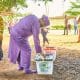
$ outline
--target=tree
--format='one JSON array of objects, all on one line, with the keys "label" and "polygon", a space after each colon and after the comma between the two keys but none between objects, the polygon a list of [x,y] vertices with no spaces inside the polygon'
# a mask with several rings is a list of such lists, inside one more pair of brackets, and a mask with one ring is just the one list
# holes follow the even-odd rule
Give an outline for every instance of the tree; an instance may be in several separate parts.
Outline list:
[{"label": "tree", "polygon": [[25,2],[27,0],[0,0],[0,13],[5,12],[11,11],[12,6],[13,7],[17,7],[18,6],[16,5],[27,6]]},{"label": "tree", "polygon": [[48,16],[47,4],[49,1],[53,1],[51,0],[43,0],[45,4],[46,13]]},{"label": "tree", "polygon": [[[27,5],[25,1],[27,0],[0,0],[0,15],[3,15],[5,20],[5,18],[8,18],[10,20],[12,20],[13,19],[15,15],[16,15],[18,14],[14,14],[11,9],[14,7],[16,7],[17,11],[18,9],[18,7],[19,5],[23,7],[27,7]],[[20,13],[19,15],[21,15]]]},{"label": "tree", "polygon": [[48,2],[52,1],[54,0],[35,0],[35,2],[38,1],[43,1],[45,6],[46,14],[47,15],[48,15],[48,11],[49,11],[47,7]]},{"label": "tree", "polygon": [[70,2],[71,4],[71,8],[66,11],[66,15],[67,14],[71,16],[76,16],[80,15],[80,0],[76,0],[75,2]]}]

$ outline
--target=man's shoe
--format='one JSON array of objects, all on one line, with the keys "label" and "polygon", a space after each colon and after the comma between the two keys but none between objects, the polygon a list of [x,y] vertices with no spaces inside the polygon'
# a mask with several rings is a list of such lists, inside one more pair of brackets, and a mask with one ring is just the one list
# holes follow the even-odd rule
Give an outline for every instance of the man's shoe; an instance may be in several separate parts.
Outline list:
[{"label": "man's shoe", "polygon": [[37,73],[37,71],[35,70],[26,70],[25,73],[28,74]]},{"label": "man's shoe", "polygon": [[20,71],[24,69],[23,67],[19,67],[18,70]]},{"label": "man's shoe", "polygon": [[0,58],[0,61],[2,61],[2,58]]}]

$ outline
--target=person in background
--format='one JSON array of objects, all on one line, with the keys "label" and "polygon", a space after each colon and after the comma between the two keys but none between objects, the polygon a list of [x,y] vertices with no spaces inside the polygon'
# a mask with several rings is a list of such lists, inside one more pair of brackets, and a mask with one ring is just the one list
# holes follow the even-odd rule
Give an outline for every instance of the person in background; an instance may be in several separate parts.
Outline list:
[{"label": "person in background", "polygon": [[68,34],[72,33],[71,32],[71,24],[69,19],[68,18],[68,22],[67,26],[68,30]]},{"label": "person in background", "polygon": [[2,60],[3,56],[2,44],[3,36],[4,26],[4,22],[2,16],[0,16],[0,60]]},{"label": "person in background", "polygon": [[65,21],[64,19],[65,24],[64,31],[64,35],[68,35],[68,19],[66,14],[65,17]]},{"label": "person in background", "polygon": [[78,22],[75,16],[73,23],[74,21],[74,33],[75,35],[78,34]]},{"label": "person in background", "polygon": [[24,70],[26,74],[35,73],[36,71],[37,70],[32,70],[30,69],[31,57],[31,49],[29,44],[28,39],[32,34],[33,36],[33,37],[35,48],[37,54],[40,53],[42,54],[42,49],[41,49],[39,36],[40,28],[48,26],[50,24],[49,20],[47,16],[43,15],[42,18],[38,19],[40,18],[38,18],[34,15],[29,15],[23,18],[16,24],[12,27],[10,27],[10,37],[9,50],[9,54],[8,56],[11,62],[14,63],[18,62],[19,68],[19,70]]},{"label": "person in background", "polygon": [[43,39],[43,46],[45,46],[46,41],[48,45],[49,43],[49,42],[46,36],[47,36],[48,30],[48,28],[43,28],[42,27],[41,32]]}]

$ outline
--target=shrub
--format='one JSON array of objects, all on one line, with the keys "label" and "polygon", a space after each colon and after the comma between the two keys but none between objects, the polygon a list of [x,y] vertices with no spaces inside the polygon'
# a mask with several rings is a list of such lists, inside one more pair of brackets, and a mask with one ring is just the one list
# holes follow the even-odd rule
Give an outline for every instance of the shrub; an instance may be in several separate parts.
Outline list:
[{"label": "shrub", "polygon": [[54,25],[56,26],[51,26],[50,29],[59,30],[63,30],[64,29],[64,25]]}]

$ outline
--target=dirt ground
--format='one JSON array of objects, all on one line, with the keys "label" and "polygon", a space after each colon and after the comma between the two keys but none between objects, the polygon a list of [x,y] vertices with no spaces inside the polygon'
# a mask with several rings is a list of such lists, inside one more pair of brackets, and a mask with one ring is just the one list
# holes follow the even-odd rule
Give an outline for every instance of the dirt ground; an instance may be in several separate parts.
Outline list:
[{"label": "dirt ground", "polygon": [[[55,61],[53,67],[54,65],[53,70],[53,74],[51,75],[46,75],[30,74],[26,74],[22,71],[18,71],[17,68],[17,64],[14,64],[10,63],[8,57],[7,59],[8,53],[8,47],[9,35],[4,35],[3,44],[4,55],[4,59],[1,61],[0,62],[0,80],[80,80],[80,49],[79,49],[80,47],[80,43],[76,43],[77,40],[77,36],[75,35],[71,35],[65,36],[67,35],[63,36],[65,35],[55,35],[49,34],[48,37],[50,42],[50,46],[55,46],[57,49],[57,57]],[[33,64],[32,66],[34,66]]]}]

